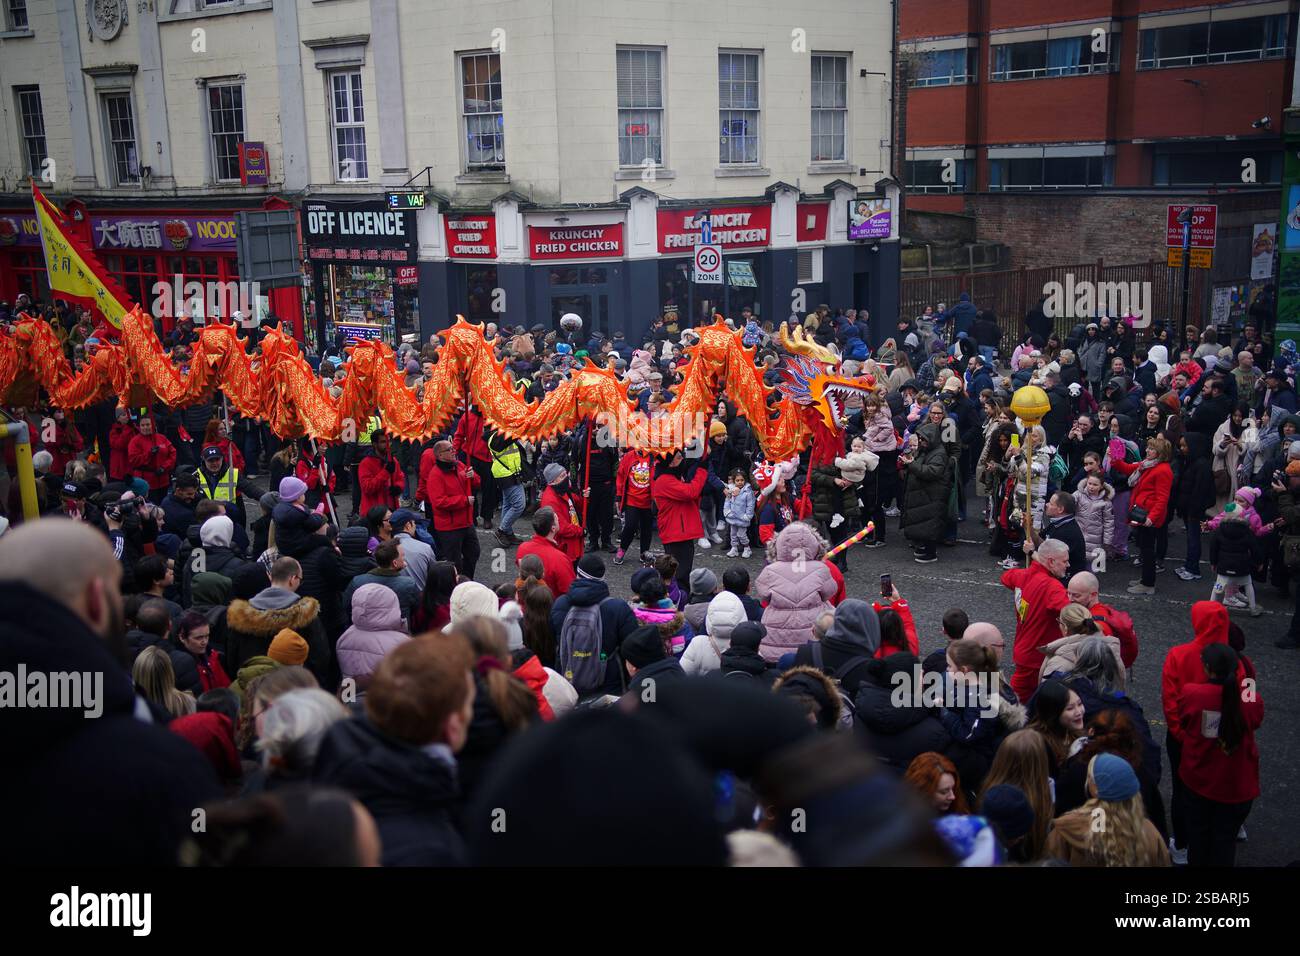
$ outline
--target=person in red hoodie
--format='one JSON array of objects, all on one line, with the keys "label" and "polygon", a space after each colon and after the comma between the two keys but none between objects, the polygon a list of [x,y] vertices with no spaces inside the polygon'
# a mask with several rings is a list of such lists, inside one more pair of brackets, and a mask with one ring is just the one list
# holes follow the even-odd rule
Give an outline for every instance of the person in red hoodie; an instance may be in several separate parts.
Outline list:
[{"label": "person in red hoodie", "polygon": [[693,565],[696,541],[705,535],[700,510],[700,499],[708,477],[708,471],[696,460],[687,460],[682,452],[678,451],[667,460],[658,464],[652,486],[652,496],[658,506],[658,533],[666,552],[676,558],[678,565],[675,577],[684,594],[690,592],[689,580]]},{"label": "person in red hoodie", "polygon": [[648,452],[630,448],[622,457],[616,476],[616,505],[623,518],[623,526],[614,562],[617,566],[623,564],[626,551],[633,539],[639,534],[641,556],[649,551],[653,532],[652,516],[651,482],[653,464]]},{"label": "person in red hoodie", "polygon": [[1039,683],[1039,671],[1045,657],[1039,648],[1060,637],[1059,612],[1071,601],[1060,579],[1068,569],[1069,548],[1063,541],[1048,539],[1034,551],[1031,563],[1027,569],[1014,568],[1003,572],[1000,582],[1007,588],[1021,591],[1016,612],[1018,620],[1013,646],[1014,672],[1010,683],[1019,700],[1028,701]]},{"label": "person in red hoodie", "polygon": [[420,487],[425,495],[440,559],[454,563],[462,577],[472,580],[481,552],[476,531],[473,525],[474,489],[479,486],[480,480],[474,469],[461,463],[451,442],[442,439],[433,446],[434,462],[427,474],[421,476]]},{"label": "person in red hoodie", "polygon": [[139,433],[132,438],[128,446],[128,459],[133,475],[145,481],[149,488],[148,499],[155,504],[160,503],[168,488],[172,472],[176,465],[177,456],[176,449],[166,437],[156,432],[156,423],[151,413],[140,416]]},{"label": "person in red hoodie", "polygon": [[491,527],[491,519],[497,504],[497,489],[491,472],[492,458],[485,435],[486,421],[479,410],[471,403],[459,420],[452,436],[452,444],[457,454],[466,459],[480,479],[476,486],[481,488],[481,500],[475,510],[475,517],[482,520],[485,527]]},{"label": "person in red hoodie", "polygon": [[906,652],[919,656],[919,641],[913,616],[908,603],[902,596],[896,586],[891,586],[891,596],[887,599],[873,601],[872,606],[878,616],[885,610],[893,611],[901,622],[904,644],[899,644],[896,633],[893,641],[887,639],[890,635],[886,635],[882,620],[881,642],[875,656],[882,659],[893,653]]},{"label": "person in red hoodie", "polygon": [[574,564],[584,554],[584,530],[579,517],[580,513],[578,497],[571,492],[569,474],[565,467],[553,461],[543,469],[543,478],[547,486],[540,498],[539,507],[550,507],[555,513],[558,523],[555,540]]},{"label": "person in red hoodie", "polygon": [[[295,476],[307,485],[307,504],[309,509],[313,509],[323,502],[326,487],[331,498],[335,495],[336,476],[322,451],[318,450],[313,454],[311,440],[303,437],[299,442],[299,453],[295,468]],[[327,476],[322,482],[322,471]]]},{"label": "person in red hoodie", "polygon": [[[1184,690],[1189,685],[1205,683],[1207,676],[1202,660],[1202,652],[1211,645],[1227,644],[1229,632],[1229,613],[1225,606],[1215,601],[1198,601],[1191,606],[1191,618],[1194,634],[1192,641],[1171,648],[1165,658],[1162,673],[1162,704],[1167,726],[1166,746],[1171,766],[1172,792],[1170,811],[1172,831],[1171,854],[1177,864],[1186,862],[1190,829],[1188,793],[1180,775],[1180,765],[1185,739],[1179,711]],[[1246,675],[1244,668],[1237,675],[1244,679]]]},{"label": "person in red hoodie", "polygon": [[534,534],[532,538],[520,544],[516,553],[517,562],[530,555],[535,555],[542,561],[544,582],[557,600],[561,595],[566,594],[576,577],[574,565],[558,542],[556,535],[559,524],[553,508],[541,507],[533,514],[532,523]]},{"label": "person in red hoodie", "polygon": [[46,449],[51,453],[52,459],[50,473],[61,477],[64,476],[67,464],[78,456],[84,446],[84,441],[76,426],[67,420],[63,409],[55,409],[52,414],[54,425],[53,441],[46,443]]},{"label": "person in red hoodie", "polygon": [[390,453],[388,435],[377,427],[371,434],[370,452],[362,459],[358,468],[358,481],[361,493],[360,514],[367,514],[370,508],[380,504],[395,510],[399,505],[399,497],[405,486],[405,474],[395,458]]},{"label": "person in red hoodie", "polygon": [[124,481],[131,476],[131,467],[129,461],[129,443],[140,432],[132,421],[129,409],[119,406],[115,412],[116,419],[110,430],[109,444],[110,448],[106,469],[109,478],[114,481]]},{"label": "person in red hoodie", "polygon": [[[1130,463],[1119,460],[1112,461],[1113,470],[1128,477],[1131,490],[1129,523],[1133,528],[1140,548],[1142,573],[1140,580],[1132,582],[1127,592],[1131,594],[1150,595],[1155,593],[1156,557],[1157,534],[1167,521],[1174,474],[1169,463],[1172,457],[1172,445],[1163,437],[1158,435],[1148,440],[1145,459],[1140,462]],[[1140,522],[1135,519],[1132,512],[1139,508],[1147,512]]]},{"label": "person in red hoodie", "polygon": [[1259,774],[1259,753],[1254,732],[1263,724],[1264,708],[1253,679],[1242,677],[1239,655],[1227,643],[1214,643],[1201,649],[1200,661],[1207,675],[1205,681],[1184,685],[1178,701],[1178,723],[1183,749],[1177,772],[1186,791],[1189,866],[1229,867],[1235,865],[1235,846],[1254,799],[1260,795]]}]

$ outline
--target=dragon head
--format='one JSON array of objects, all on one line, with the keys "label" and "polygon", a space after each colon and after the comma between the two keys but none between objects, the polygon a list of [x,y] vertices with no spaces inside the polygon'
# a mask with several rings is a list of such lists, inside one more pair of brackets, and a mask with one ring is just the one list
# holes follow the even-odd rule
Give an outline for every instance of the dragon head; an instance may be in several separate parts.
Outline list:
[{"label": "dragon head", "polygon": [[870,375],[857,380],[843,376],[840,358],[832,351],[805,337],[801,328],[796,328],[792,336],[783,325],[780,331],[780,339],[784,348],[792,354],[783,369],[786,381],[776,387],[787,397],[799,405],[807,406],[818,412],[824,425],[831,431],[842,431],[848,422],[845,412],[846,399],[852,394],[869,395],[876,384]]}]

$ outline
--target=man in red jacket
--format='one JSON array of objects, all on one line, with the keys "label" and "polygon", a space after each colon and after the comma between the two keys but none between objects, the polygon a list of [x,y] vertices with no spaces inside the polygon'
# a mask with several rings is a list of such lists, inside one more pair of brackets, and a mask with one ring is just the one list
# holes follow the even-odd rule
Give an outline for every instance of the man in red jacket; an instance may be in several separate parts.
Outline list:
[{"label": "man in red jacket", "polygon": [[479,477],[482,501],[476,511],[476,517],[482,520],[485,527],[491,527],[491,519],[497,505],[497,489],[491,472],[492,458],[485,435],[486,420],[475,406],[469,405],[457,424],[451,443],[456,453],[464,458]]},{"label": "man in red jacket", "polygon": [[1138,654],[1138,641],[1131,617],[1126,613],[1115,609],[1101,602],[1099,596],[1099,581],[1092,572],[1082,571],[1071,577],[1067,586],[1067,593],[1071,602],[1091,609],[1094,620],[1105,634],[1116,637],[1119,641],[1122,662],[1126,668],[1131,668]]},{"label": "man in red jacket", "polygon": [[[1179,774],[1183,743],[1179,710],[1183,689],[1188,685],[1206,682],[1207,677],[1202,661],[1202,651],[1211,644],[1228,643],[1229,614],[1225,606],[1215,601],[1198,601],[1191,606],[1191,618],[1194,634],[1192,641],[1175,646],[1168,651],[1162,670],[1162,705],[1167,725],[1166,748],[1170,758],[1172,787],[1170,812],[1172,832],[1171,853],[1176,863],[1186,861],[1187,835],[1189,831],[1187,790]],[[1245,667],[1239,665],[1238,681],[1246,676]]]},{"label": "man in red jacket", "polygon": [[543,565],[543,578],[555,598],[567,593],[576,576],[573,563],[557,542],[556,533],[559,525],[554,510],[549,507],[541,507],[533,515],[532,522],[534,537],[519,545],[516,555],[517,562],[529,555],[536,555],[541,558]]},{"label": "man in red jacket", "polygon": [[669,460],[658,465],[652,485],[653,497],[658,506],[658,532],[666,552],[677,558],[678,566],[675,577],[684,593],[689,593],[689,580],[693,564],[696,541],[705,535],[700,512],[700,499],[708,477],[707,470],[696,461],[687,461],[679,450]]},{"label": "man in red jacket", "polygon": [[557,521],[556,541],[573,564],[584,554],[584,530],[580,522],[578,497],[571,492],[568,470],[558,463],[552,462],[543,469],[543,477],[547,486],[540,499],[539,507],[550,507],[555,513]]},{"label": "man in red jacket", "polygon": [[358,479],[361,497],[359,513],[364,517],[372,506],[381,505],[395,510],[399,505],[399,497],[405,485],[405,473],[390,452],[388,435],[378,428],[371,432],[370,452],[360,463],[358,470]]},{"label": "man in red jacket", "polygon": [[481,481],[472,468],[459,462],[451,442],[443,440],[435,443],[433,467],[421,478],[420,487],[424,489],[440,559],[454,562],[463,578],[472,579],[481,551],[473,523],[474,491]]},{"label": "man in red jacket", "polygon": [[139,433],[131,438],[128,447],[128,458],[132,474],[144,480],[149,488],[149,500],[155,504],[161,502],[169,486],[171,474],[176,464],[177,454],[175,448],[167,438],[156,431],[156,422],[151,413],[140,416]]},{"label": "man in red jacket", "polygon": [[1021,590],[1016,613],[1018,621],[1013,644],[1014,672],[1010,682],[1019,700],[1028,701],[1037,686],[1044,655],[1038,648],[1060,638],[1059,613],[1071,601],[1060,579],[1068,569],[1069,547],[1064,542],[1049,538],[1035,550],[1028,569],[1011,569],[1002,574],[1001,583],[1008,588]]}]

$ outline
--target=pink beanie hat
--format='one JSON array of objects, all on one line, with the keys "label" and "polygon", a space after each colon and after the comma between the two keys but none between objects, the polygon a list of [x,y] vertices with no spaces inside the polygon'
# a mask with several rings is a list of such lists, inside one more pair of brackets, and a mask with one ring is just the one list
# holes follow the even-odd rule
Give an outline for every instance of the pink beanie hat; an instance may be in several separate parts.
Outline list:
[{"label": "pink beanie hat", "polygon": [[1241,487],[1236,493],[1235,497],[1243,501],[1247,507],[1253,508],[1259,492],[1255,489],[1251,487]]}]

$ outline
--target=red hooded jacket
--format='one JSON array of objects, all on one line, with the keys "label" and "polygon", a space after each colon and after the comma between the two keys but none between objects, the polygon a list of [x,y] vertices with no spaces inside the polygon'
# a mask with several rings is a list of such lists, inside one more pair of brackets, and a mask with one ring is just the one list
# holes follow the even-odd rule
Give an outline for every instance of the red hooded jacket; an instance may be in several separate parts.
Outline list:
[{"label": "red hooded jacket", "polygon": [[483,433],[486,422],[482,415],[475,409],[469,409],[460,419],[452,437],[452,445],[458,453],[463,453],[469,458],[490,463],[492,457]]},{"label": "red hooded jacket", "polygon": [[514,675],[525,683],[533,694],[537,702],[540,716],[543,721],[551,721],[555,719],[555,715],[543,692],[549,677],[539,659],[534,654],[514,671]]},{"label": "red hooded jacket", "polygon": [[1139,646],[1131,617],[1126,613],[1099,602],[1092,607],[1093,618],[1105,634],[1116,637],[1119,641],[1122,662],[1126,668],[1132,667],[1138,655]]},{"label": "red hooded jacket", "polygon": [[119,422],[114,422],[110,429],[110,453],[107,469],[109,478],[115,481],[123,481],[131,475],[131,469],[128,450],[130,442],[139,432],[133,424],[123,424]]},{"label": "red hooded jacket", "polygon": [[137,434],[131,438],[128,447],[128,458],[132,474],[143,479],[151,490],[165,489],[169,485],[172,472],[175,467],[177,456],[176,449],[168,439],[156,432],[150,435]]},{"label": "red hooded jacket", "polygon": [[584,555],[584,531],[580,521],[581,512],[577,497],[571,493],[562,496],[553,486],[547,486],[540,498],[539,507],[551,507],[555,512],[557,519],[556,537],[560,547],[572,562]]},{"label": "red hooded jacket", "polygon": [[700,499],[708,476],[706,467],[697,467],[690,482],[684,482],[674,474],[665,472],[654,478],[652,484],[653,496],[658,506],[658,529],[660,538],[664,545],[699,539],[704,535],[703,525],[700,513]]},{"label": "red hooded jacket", "polygon": [[[1132,490],[1129,508],[1141,507],[1147,510],[1152,526],[1158,528],[1165,524],[1173,481],[1173,473],[1169,464],[1163,462],[1145,470]],[[1130,475],[1141,466],[1140,462],[1131,463],[1116,460],[1111,463],[1114,470],[1126,476]]]},{"label": "red hooded jacket", "polygon": [[919,641],[912,613],[909,605],[904,598],[890,603],[873,602],[872,608],[878,613],[889,608],[898,614],[902,622],[908,646],[904,648],[891,647],[881,644],[876,653],[876,657],[882,659],[892,654],[904,651],[919,656]]},{"label": "red hooded jacket", "polygon": [[[1162,674],[1162,704],[1168,728],[1176,740],[1183,742],[1183,730],[1179,712],[1182,693],[1188,685],[1206,683],[1207,677],[1201,659],[1202,650],[1210,644],[1227,643],[1229,615],[1225,606],[1215,601],[1197,601],[1191,607],[1191,619],[1195,637],[1191,641],[1171,648],[1165,658]],[[1239,680],[1247,675],[1243,665],[1238,672]]]},{"label": "red hooded jacket", "polygon": [[1183,746],[1178,772],[1184,784],[1193,792],[1209,800],[1231,804],[1253,800],[1260,796],[1259,775],[1259,753],[1254,733],[1263,721],[1264,707],[1256,692],[1247,694],[1242,687],[1240,673],[1234,692],[1248,698],[1240,703],[1247,730],[1231,754],[1225,752],[1217,736],[1205,736],[1203,728],[1214,719],[1206,720],[1206,714],[1221,711],[1225,687],[1216,684],[1192,683],[1184,686],[1178,703],[1179,737]]},{"label": "red hooded jacket", "polygon": [[1070,602],[1065,586],[1035,559],[1027,569],[1018,568],[1005,571],[1001,577],[1002,584],[1010,589],[1021,588],[1021,597],[1017,612],[1018,621],[1014,641],[1013,659],[1016,666],[1031,669],[1036,674],[1044,661],[1044,654],[1038,648],[1060,638],[1059,613]]},{"label": "red hooded jacket", "polygon": [[[383,504],[390,509],[395,509],[398,505],[399,497],[405,482],[405,475],[393,456],[380,458],[378,451],[372,448],[371,452],[362,459],[358,468],[358,477],[361,493],[359,513],[364,516],[375,505]],[[389,462],[394,463],[391,471],[386,467]]]},{"label": "red hooded jacket", "polygon": [[561,548],[547,538],[535,534],[532,538],[520,544],[516,553],[517,562],[528,555],[533,554],[541,558],[543,565],[543,580],[551,590],[555,598],[567,593],[576,576],[572,562]]},{"label": "red hooded jacket", "polygon": [[616,499],[621,503],[621,507],[633,507],[647,509],[651,507],[651,481],[653,470],[653,463],[646,451],[630,450],[622,456],[616,476]]},{"label": "red hooded jacket", "polygon": [[[452,531],[470,527],[473,519],[472,491],[480,484],[479,476],[458,460],[451,471],[444,470],[436,462],[426,475],[422,475],[420,484],[432,513],[433,531]],[[470,470],[470,477],[465,477],[465,470]]]}]

